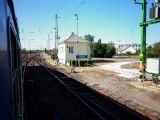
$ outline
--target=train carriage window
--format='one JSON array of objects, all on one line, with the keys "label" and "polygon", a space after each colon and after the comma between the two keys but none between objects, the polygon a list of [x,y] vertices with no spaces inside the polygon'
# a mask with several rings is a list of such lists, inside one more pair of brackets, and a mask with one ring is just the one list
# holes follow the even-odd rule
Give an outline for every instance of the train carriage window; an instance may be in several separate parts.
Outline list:
[{"label": "train carriage window", "polygon": [[19,84],[18,80],[19,82],[18,73],[18,62],[19,56],[18,58],[18,53],[19,47],[18,49],[16,35],[14,32],[14,30],[12,26],[13,25],[10,25],[9,30],[9,47],[10,63],[11,70],[12,80],[12,88],[13,92],[12,94],[13,100],[12,98],[13,102],[13,107],[14,115],[16,116],[14,116],[16,120],[18,114],[17,112],[19,108],[19,86],[18,82]]},{"label": "train carriage window", "polygon": [[17,61],[18,63],[17,58],[18,60],[17,54],[17,50],[16,37],[14,33],[12,28],[10,28],[10,37],[9,35],[10,39],[9,38],[10,42],[10,54],[11,62],[10,60],[11,64],[11,66],[12,74],[14,71],[17,67]]}]

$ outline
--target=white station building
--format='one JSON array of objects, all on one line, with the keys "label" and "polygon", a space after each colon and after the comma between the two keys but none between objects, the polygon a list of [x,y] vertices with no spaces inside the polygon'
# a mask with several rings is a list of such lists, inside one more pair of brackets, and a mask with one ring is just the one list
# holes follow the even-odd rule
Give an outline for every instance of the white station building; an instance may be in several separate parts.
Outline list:
[{"label": "white station building", "polygon": [[69,64],[70,59],[71,60],[75,61],[80,60],[88,60],[90,57],[90,42],[87,40],[83,39],[83,38],[76,35],[75,34],[74,32],[73,32],[68,39],[65,40],[61,42],[58,46],[58,55],[59,63],[64,64]]},{"label": "white station building", "polygon": [[114,44],[114,45],[116,49],[116,53],[119,54],[126,54],[128,52],[133,53],[131,54],[135,54],[140,48],[140,45],[135,43],[136,44],[127,44],[123,42],[119,41],[115,43]]}]

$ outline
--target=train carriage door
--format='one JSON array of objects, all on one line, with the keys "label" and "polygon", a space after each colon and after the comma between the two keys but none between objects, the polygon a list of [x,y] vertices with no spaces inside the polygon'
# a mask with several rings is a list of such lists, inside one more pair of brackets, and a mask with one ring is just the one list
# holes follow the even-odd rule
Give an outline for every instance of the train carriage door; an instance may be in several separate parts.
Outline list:
[{"label": "train carriage door", "polygon": [[9,25],[9,47],[10,63],[11,78],[12,88],[12,97],[13,111],[13,115],[15,120],[18,120],[19,119],[20,109],[20,89],[19,80],[20,82],[19,73],[19,66],[18,62],[19,57],[18,54],[19,56],[18,51],[19,53],[18,49],[19,51],[16,31],[14,28],[12,24],[12,22],[10,22]]}]

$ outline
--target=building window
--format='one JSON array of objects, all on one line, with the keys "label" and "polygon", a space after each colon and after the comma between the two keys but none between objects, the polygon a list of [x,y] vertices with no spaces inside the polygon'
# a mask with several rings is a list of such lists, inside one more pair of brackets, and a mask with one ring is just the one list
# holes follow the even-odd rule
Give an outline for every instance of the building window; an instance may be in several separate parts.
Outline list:
[{"label": "building window", "polygon": [[69,53],[73,53],[73,47],[69,47]]}]

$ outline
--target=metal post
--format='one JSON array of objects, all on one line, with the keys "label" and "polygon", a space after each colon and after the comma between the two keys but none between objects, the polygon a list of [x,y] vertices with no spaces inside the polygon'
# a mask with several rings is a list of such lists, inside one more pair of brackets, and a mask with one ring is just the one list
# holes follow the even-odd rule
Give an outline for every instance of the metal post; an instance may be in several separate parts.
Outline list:
[{"label": "metal post", "polygon": [[144,25],[141,26],[141,40],[140,55],[140,67],[141,65],[144,69],[142,75],[144,76],[145,75],[146,67],[146,29],[147,25],[143,24],[143,23],[146,23],[146,15],[147,9],[146,11],[147,6],[147,2],[148,1],[144,0],[142,2],[142,24]]},{"label": "metal post", "polygon": [[[141,76],[139,76],[145,78],[146,70],[146,58],[147,60],[146,51],[146,32],[147,26],[153,24],[158,23],[160,22],[160,18],[148,21],[146,20],[147,16],[147,0],[142,0],[142,2],[138,2],[135,0],[134,0],[135,2],[135,4],[139,4],[142,5],[142,22],[140,23],[141,31],[141,39],[140,54],[140,65],[141,69],[140,67],[141,72]],[[159,4],[159,0],[158,2],[155,4]]]},{"label": "metal post", "polygon": [[[58,47],[57,49],[59,37],[58,32],[58,18],[61,18],[59,17],[58,16],[56,13],[55,18],[55,27],[53,28],[55,31],[55,48],[54,53],[57,54],[58,50],[57,51]],[[56,55],[56,57],[57,57],[57,56]]]},{"label": "metal post", "polygon": [[59,36],[58,35],[58,17],[56,13],[56,46],[57,48]]},{"label": "metal post", "polygon": [[78,41],[78,14],[77,17],[76,21],[77,19],[77,43]]},{"label": "metal post", "polygon": [[[76,48],[76,57],[77,57],[78,53],[78,14],[73,14],[76,16],[77,24],[77,30],[76,28],[77,35]],[[77,61],[78,63],[78,60]],[[76,58],[76,59],[77,59],[77,58]]]},{"label": "metal post", "polygon": [[58,27],[57,22],[58,22],[57,19],[57,13],[55,16],[55,50],[56,52],[57,44],[57,25]]},{"label": "metal post", "polygon": [[50,37],[48,33],[48,49],[50,52]]},{"label": "metal post", "polygon": [[55,50],[57,48],[59,36],[58,33],[58,18],[61,18],[59,17],[58,16],[56,13],[55,18],[55,27],[53,28],[55,31]]},{"label": "metal post", "polygon": [[[56,28],[52,28],[55,30],[55,50],[56,48]],[[54,50],[54,52],[55,52],[55,51]]]}]

